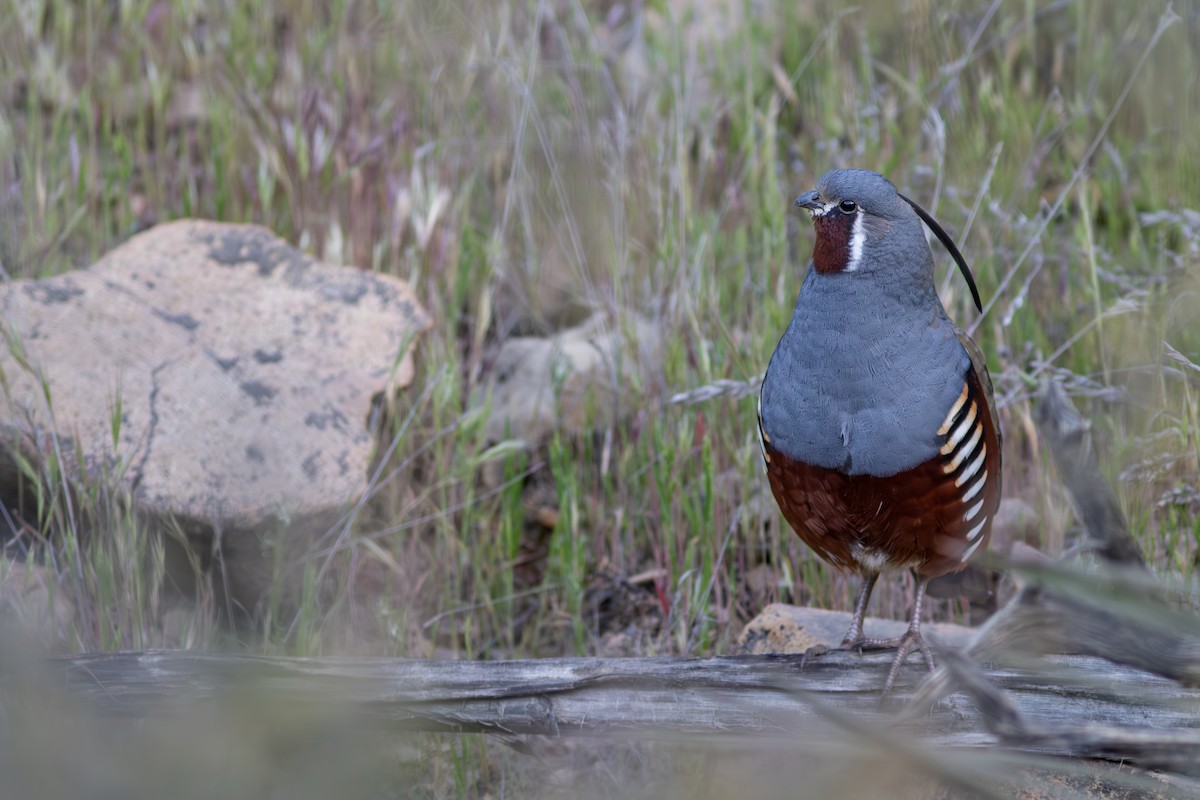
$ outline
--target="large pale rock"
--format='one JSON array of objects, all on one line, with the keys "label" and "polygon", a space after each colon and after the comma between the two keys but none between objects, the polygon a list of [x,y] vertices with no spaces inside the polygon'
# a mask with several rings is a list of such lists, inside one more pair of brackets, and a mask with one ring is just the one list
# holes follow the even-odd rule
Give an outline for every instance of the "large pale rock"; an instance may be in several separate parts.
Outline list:
[{"label": "large pale rock", "polygon": [[[325,524],[364,493],[373,440],[367,424],[374,398],[408,384],[413,377],[412,344],[431,322],[405,283],[397,278],[316,262],[261,228],[182,220],[150,229],[108,254],[92,267],[48,280],[12,283],[0,289],[7,348],[0,348],[0,364],[5,380],[0,415],[3,443],[37,459],[58,450],[66,469],[115,479],[142,512],[177,518],[189,530],[219,531],[227,545],[232,534],[268,532],[305,524]],[[239,548],[222,545],[223,557]]]}]

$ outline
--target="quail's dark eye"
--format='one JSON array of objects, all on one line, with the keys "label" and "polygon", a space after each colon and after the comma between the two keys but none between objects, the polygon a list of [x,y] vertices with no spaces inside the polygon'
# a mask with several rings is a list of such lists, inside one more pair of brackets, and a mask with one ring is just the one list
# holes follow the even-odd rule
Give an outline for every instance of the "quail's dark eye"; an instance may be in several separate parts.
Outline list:
[{"label": "quail's dark eye", "polygon": [[847,214],[851,214],[857,211],[857,204],[851,200],[844,200],[840,202],[839,207],[841,211]]}]

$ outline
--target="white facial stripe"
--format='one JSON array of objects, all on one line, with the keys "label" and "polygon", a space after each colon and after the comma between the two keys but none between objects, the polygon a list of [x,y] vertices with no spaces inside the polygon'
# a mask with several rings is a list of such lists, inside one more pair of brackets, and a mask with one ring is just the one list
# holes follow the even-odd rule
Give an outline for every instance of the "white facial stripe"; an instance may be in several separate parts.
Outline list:
[{"label": "white facial stripe", "polygon": [[981,451],[978,456],[955,481],[955,486],[960,487],[972,476],[980,469],[986,456],[986,443],[981,447]]},{"label": "white facial stripe", "polygon": [[978,494],[986,483],[988,474],[986,468],[981,475],[961,499],[964,504],[969,501],[977,494]]},{"label": "white facial stripe", "polygon": [[964,405],[968,398],[969,388],[965,381],[959,397],[950,410],[943,423],[939,429],[937,434],[943,436],[947,434],[955,418]]},{"label": "white facial stripe", "polygon": [[974,452],[981,439],[983,431],[981,424],[976,423],[973,435],[966,445],[959,450],[949,464],[943,467],[945,474],[951,474],[958,468],[962,461]]},{"label": "white facial stripe", "polygon": [[971,429],[975,421],[977,413],[977,404],[972,402],[968,414],[959,424],[950,438],[940,449],[941,455],[948,455],[956,449],[958,445]]},{"label": "white facial stripe", "polygon": [[846,268],[846,272],[853,272],[860,266],[862,258],[865,241],[865,235],[862,211],[855,212],[850,243],[850,252]]}]

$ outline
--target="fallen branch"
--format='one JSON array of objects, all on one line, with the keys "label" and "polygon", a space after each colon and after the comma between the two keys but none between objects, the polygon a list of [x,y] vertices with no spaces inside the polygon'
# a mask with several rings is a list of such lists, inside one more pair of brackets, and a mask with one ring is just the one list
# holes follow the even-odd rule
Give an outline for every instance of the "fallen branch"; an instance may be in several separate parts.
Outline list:
[{"label": "fallen branch", "polygon": [[[832,652],[819,658],[755,656],[713,658],[555,659],[489,662],[376,659],[301,659],[154,651],[62,657],[32,673],[7,670],[0,684],[6,690],[48,683],[87,700],[100,714],[124,717],[154,716],[189,706],[252,697],[259,703],[334,708],[379,729],[553,735],[728,735],[829,737],[841,715],[887,724],[878,707],[878,693],[892,654]],[[1134,669],[1087,657],[1058,657],[1033,669],[999,668],[985,674],[1023,716],[1068,729],[1114,720],[1132,721],[1121,753],[1108,741],[1038,739],[1022,743],[994,733],[976,709],[940,704],[920,719],[906,721],[904,733],[941,746],[1001,744],[1010,749],[1046,755],[1112,757],[1161,765],[1158,755],[1167,750],[1179,755],[1170,768],[1185,774],[1200,774],[1200,733],[1193,728],[1200,692]],[[924,671],[915,664],[904,673],[910,684],[898,688],[897,700],[903,700]]]},{"label": "fallen branch", "polygon": [[1124,516],[1114,492],[1100,471],[1095,455],[1090,422],[1080,415],[1058,382],[1051,380],[1043,384],[1035,408],[1037,425],[1058,468],[1059,474],[1071,497],[1079,517],[1099,555],[1111,563],[1146,567],[1139,547],[1130,535]]}]

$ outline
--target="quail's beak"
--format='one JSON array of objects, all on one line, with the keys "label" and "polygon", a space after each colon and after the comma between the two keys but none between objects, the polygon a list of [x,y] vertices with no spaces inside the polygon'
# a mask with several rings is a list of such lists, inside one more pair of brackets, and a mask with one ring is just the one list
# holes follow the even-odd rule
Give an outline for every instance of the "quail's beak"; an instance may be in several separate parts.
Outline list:
[{"label": "quail's beak", "polygon": [[797,197],[794,203],[795,207],[808,210],[810,213],[824,208],[823,204],[818,201],[818,192],[814,190],[803,193]]}]

